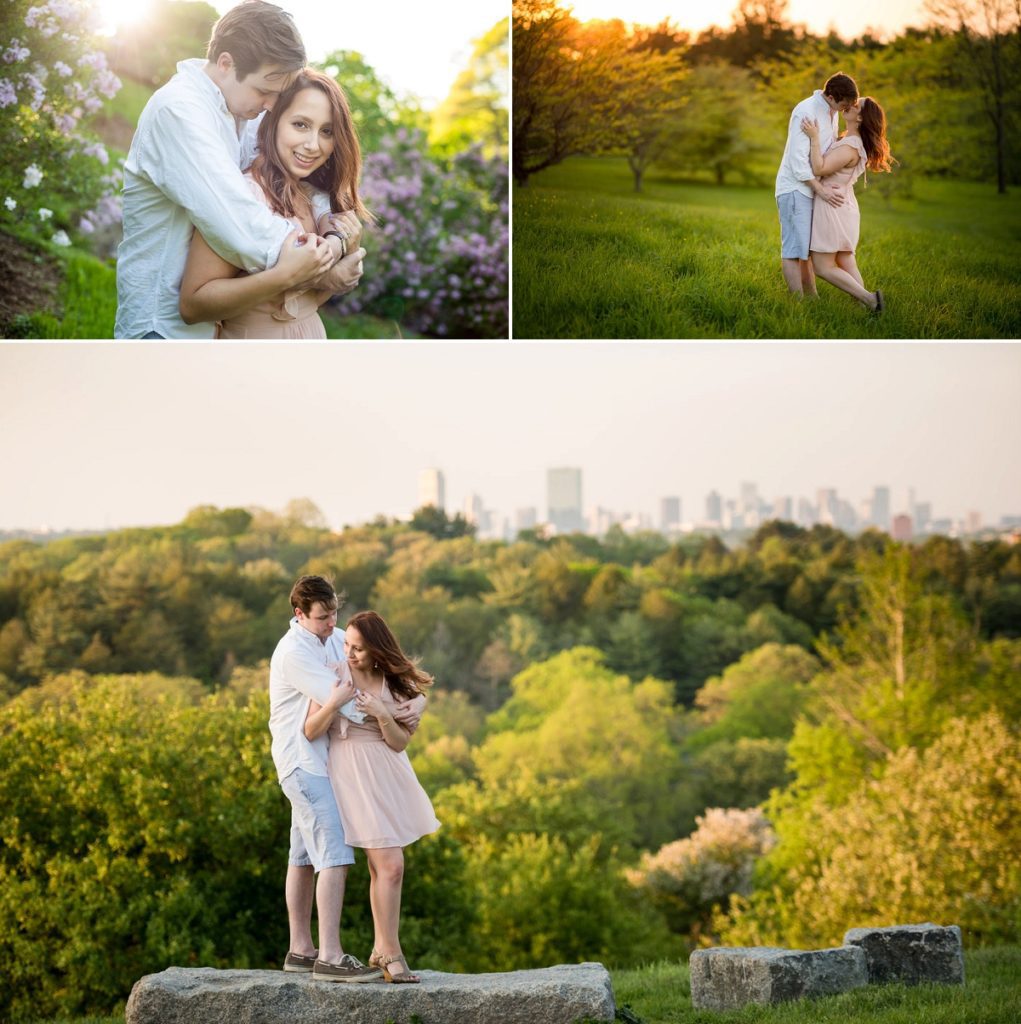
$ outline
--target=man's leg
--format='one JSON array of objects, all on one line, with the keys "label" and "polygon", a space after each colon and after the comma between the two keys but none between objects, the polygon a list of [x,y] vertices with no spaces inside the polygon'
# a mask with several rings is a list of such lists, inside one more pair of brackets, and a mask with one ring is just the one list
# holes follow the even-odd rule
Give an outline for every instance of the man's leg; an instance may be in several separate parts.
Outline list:
[{"label": "man's leg", "polygon": [[290,934],[290,952],[303,956],[315,956],[317,951],[311,932],[311,918],[314,889],[314,868],[310,865],[293,865],[289,864],[286,877],[285,892]]},{"label": "man's leg", "polygon": [[788,287],[789,293],[802,293],[804,288],[802,267],[804,260],[781,258],[783,276]]},{"label": "man's leg", "polygon": [[340,939],[340,923],[348,866],[325,867],[320,871],[316,887],[316,899],[320,944],[319,959],[327,963],[338,963],[344,954]]}]

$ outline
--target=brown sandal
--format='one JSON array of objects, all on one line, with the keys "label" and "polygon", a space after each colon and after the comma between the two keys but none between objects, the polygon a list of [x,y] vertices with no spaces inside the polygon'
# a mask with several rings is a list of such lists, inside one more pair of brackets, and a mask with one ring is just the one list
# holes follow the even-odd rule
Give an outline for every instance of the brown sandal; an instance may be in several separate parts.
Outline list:
[{"label": "brown sandal", "polygon": [[[370,965],[381,968],[386,982],[394,984],[417,984],[421,981],[420,977],[412,973],[403,955],[385,955],[374,951],[369,960]],[[398,963],[404,967],[403,971],[395,974],[388,969],[390,964]]]}]

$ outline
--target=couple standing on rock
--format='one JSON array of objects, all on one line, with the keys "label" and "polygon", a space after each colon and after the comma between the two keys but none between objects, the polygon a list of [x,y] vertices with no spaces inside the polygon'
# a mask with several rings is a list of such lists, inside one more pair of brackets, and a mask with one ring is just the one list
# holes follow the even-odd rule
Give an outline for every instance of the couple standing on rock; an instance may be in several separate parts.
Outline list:
[{"label": "couple standing on rock", "polygon": [[[398,936],[404,861],[402,848],[440,827],[430,802],[416,777],[404,748],[418,725],[426,702],[424,692],[434,680],[405,655],[389,627],[377,613],[369,611],[352,616],[345,630],[337,630],[338,597],[325,577],[311,575],[298,578],[289,597],[294,614],[288,632],[278,643],[270,663],[270,725],[273,757],[280,784],[292,807],[292,817],[285,893],[291,941],[283,970],[308,973],[323,981],[415,983],[421,980],[408,969]],[[367,966],[341,948],[340,923],[347,869],[355,860],[352,847],[364,848],[368,860],[375,943]],[[319,947],[312,941],[311,926],[313,896],[318,910]]]}]

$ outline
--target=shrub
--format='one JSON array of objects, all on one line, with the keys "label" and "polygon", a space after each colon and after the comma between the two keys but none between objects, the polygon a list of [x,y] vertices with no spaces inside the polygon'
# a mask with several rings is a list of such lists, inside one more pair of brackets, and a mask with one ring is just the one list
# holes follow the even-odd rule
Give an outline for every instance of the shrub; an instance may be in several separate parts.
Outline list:
[{"label": "shrub", "polygon": [[112,195],[120,180],[119,172],[110,173],[107,149],[82,126],[120,87],[120,80],[109,70],[105,55],[98,49],[90,32],[94,6],[82,0],[52,0],[40,6],[31,6],[24,0],[13,0],[0,17],[0,150],[12,156],[0,164],[0,224],[12,225],[22,237],[41,238],[61,248],[72,244],[68,232],[85,235],[120,217],[119,205]]},{"label": "shrub", "polygon": [[475,148],[446,161],[427,154],[422,133],[402,127],[382,139],[379,149],[366,157],[361,190],[378,223],[366,232],[367,268],[359,289],[341,301],[340,310],[371,313],[400,321],[415,331],[438,337],[493,338],[508,337],[508,203],[506,162],[498,158],[486,158]]}]

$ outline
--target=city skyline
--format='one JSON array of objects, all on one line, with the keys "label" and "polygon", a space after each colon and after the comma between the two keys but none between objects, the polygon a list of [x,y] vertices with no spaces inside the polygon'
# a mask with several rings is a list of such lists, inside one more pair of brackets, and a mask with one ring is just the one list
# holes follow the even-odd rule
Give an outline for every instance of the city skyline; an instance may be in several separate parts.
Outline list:
[{"label": "city skyline", "polygon": [[530,507],[546,513],[545,472],[558,466],[584,469],[584,506],[655,512],[662,497],[681,496],[684,519],[696,518],[708,493],[739,494],[741,481],[756,481],[764,498],[814,496],[828,486],[857,503],[879,484],[893,487],[895,510],[907,485],[943,516],[961,520],[974,508],[987,523],[1021,511],[1021,403],[1021,347],[995,344],[814,345],[716,342],[678,345],[589,343],[580,351],[569,343],[490,345],[390,343],[308,347],[204,345],[6,344],[0,348],[0,529],[100,529],[179,522],[196,505],[283,507],[293,498],[308,497],[320,507],[331,527],[406,514],[415,505],[419,470],[432,466],[443,470],[448,508],[457,509],[470,494],[507,517]]}]

